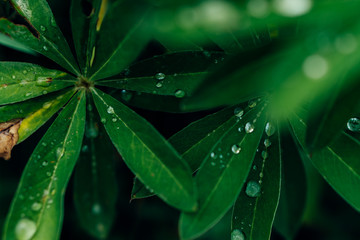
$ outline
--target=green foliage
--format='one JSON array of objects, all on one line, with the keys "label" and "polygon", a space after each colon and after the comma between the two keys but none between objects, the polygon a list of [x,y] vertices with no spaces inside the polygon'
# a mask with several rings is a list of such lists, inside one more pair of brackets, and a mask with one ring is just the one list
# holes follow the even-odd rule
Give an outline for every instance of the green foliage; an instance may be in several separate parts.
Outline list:
[{"label": "green foliage", "polygon": [[[270,240],[272,227],[287,240],[294,239],[303,222],[304,211],[312,204],[306,201],[308,185],[312,178],[306,175],[303,161],[310,161],[319,173],[340,196],[356,210],[360,212],[360,135],[359,105],[360,25],[356,20],[360,1],[312,0],[187,1],[73,0],[69,1],[70,22],[64,21],[50,7],[56,1],[36,0],[0,1],[0,44],[30,55],[33,62],[0,61],[0,124],[16,119],[20,122],[18,144],[26,140],[48,121],[53,122],[35,148],[24,170],[2,229],[2,240],[60,239],[64,213],[64,193],[75,168],[73,189],[75,212],[82,228],[95,239],[112,239],[111,231],[115,223],[119,193],[115,149],[135,177],[131,196],[132,200],[155,196],[180,212],[179,237],[184,240],[199,238],[220,222],[232,207],[231,234],[221,237],[236,240]],[[144,109],[154,115],[160,112],[177,113],[176,118],[190,116],[190,112],[197,112],[197,119],[167,140],[138,110]],[[10,129],[0,129],[0,136],[8,136]],[[0,137],[0,152],[5,143]],[[52,61],[45,61],[41,54]],[[6,188],[0,180],[1,189]]]}]

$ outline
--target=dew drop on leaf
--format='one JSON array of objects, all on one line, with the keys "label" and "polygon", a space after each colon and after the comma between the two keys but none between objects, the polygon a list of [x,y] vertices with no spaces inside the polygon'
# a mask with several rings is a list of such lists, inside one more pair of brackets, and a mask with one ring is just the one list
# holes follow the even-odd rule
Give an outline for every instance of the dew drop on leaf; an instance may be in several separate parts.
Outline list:
[{"label": "dew drop on leaf", "polygon": [[271,144],[271,142],[268,138],[264,140],[264,145],[265,147],[269,147]]},{"label": "dew drop on leaf", "polygon": [[47,160],[46,162],[45,160],[42,164],[42,166],[47,166],[48,164]]},{"label": "dew drop on leaf", "polygon": [[103,124],[106,123],[106,119],[105,118],[101,118],[101,121]]},{"label": "dew drop on leaf", "polygon": [[45,51],[48,51],[48,47],[44,45],[43,48]]},{"label": "dew drop on leaf", "polygon": [[117,120],[117,118],[112,118],[112,122],[116,122]]},{"label": "dew drop on leaf", "polygon": [[62,157],[64,151],[62,151],[64,150],[60,147],[56,149],[56,156],[58,159]]},{"label": "dew drop on leaf", "polygon": [[166,75],[163,73],[157,73],[155,76],[155,77],[157,80],[161,80],[165,79]]},{"label": "dew drop on leaf", "polygon": [[179,98],[183,98],[185,96],[185,92],[183,90],[179,89],[175,91],[175,97]]},{"label": "dew drop on leaf", "polygon": [[36,224],[35,222],[29,219],[24,218],[20,220],[19,220],[15,228],[15,235],[17,240],[29,240],[33,237],[36,232],[37,229]]},{"label": "dew drop on leaf", "polygon": [[261,187],[258,182],[253,181],[249,181],[247,184],[245,192],[246,192],[247,196],[252,197],[256,197],[260,196],[261,188]]},{"label": "dew drop on leaf", "polygon": [[347,127],[350,131],[355,132],[360,132],[360,119],[356,118],[351,118],[347,123]]},{"label": "dew drop on leaf", "polygon": [[266,135],[270,137],[271,136],[275,133],[276,130],[273,124],[269,122],[268,122],[265,127],[265,131]]},{"label": "dew drop on leaf", "polygon": [[100,204],[96,203],[92,206],[92,213],[95,214],[100,214],[102,210]]},{"label": "dew drop on leaf", "polygon": [[107,113],[110,114],[114,114],[114,110],[113,107],[109,106],[107,109]]},{"label": "dew drop on leaf", "polygon": [[248,133],[252,133],[254,130],[255,129],[253,124],[249,122],[247,124],[246,122],[245,128],[245,132]]},{"label": "dew drop on leaf", "polygon": [[238,229],[234,229],[231,234],[231,240],[245,240],[245,236],[243,232]]},{"label": "dew drop on leaf", "polygon": [[163,85],[162,81],[158,81],[156,84],[157,89],[158,88],[161,88]]},{"label": "dew drop on leaf", "polygon": [[52,79],[47,77],[37,77],[36,82],[36,84],[37,86],[46,87],[50,86],[52,82]]},{"label": "dew drop on leaf", "polygon": [[257,103],[255,100],[250,100],[248,103],[249,108],[253,108],[256,107]]},{"label": "dew drop on leaf", "polygon": [[216,159],[217,157],[216,153],[215,152],[211,152],[210,156],[212,159]]},{"label": "dew drop on leaf", "polygon": [[121,96],[123,100],[127,101],[127,102],[131,100],[132,96],[132,93],[128,91],[124,90],[121,91]]},{"label": "dew drop on leaf", "polygon": [[263,159],[267,159],[268,157],[268,152],[266,151],[262,151],[262,155],[261,153]]},{"label": "dew drop on leaf", "polygon": [[46,27],[42,25],[41,24],[40,29],[41,31],[45,32],[46,31]]},{"label": "dew drop on leaf", "polygon": [[234,115],[237,117],[241,118],[243,116],[244,112],[242,108],[238,107],[234,109]]},{"label": "dew drop on leaf", "polygon": [[38,202],[34,202],[31,207],[32,210],[35,211],[39,211],[41,209],[42,205]]},{"label": "dew drop on leaf", "polygon": [[234,154],[239,154],[241,150],[241,149],[238,145],[234,144],[236,145],[233,145],[231,149]]}]

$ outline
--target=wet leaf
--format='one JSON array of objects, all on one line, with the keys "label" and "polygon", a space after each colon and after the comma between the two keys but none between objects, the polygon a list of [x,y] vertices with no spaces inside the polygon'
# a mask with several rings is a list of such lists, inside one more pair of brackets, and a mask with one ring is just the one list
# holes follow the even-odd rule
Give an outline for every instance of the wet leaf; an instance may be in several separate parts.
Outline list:
[{"label": "wet leaf", "polygon": [[167,54],[154,57],[134,64],[122,74],[124,75],[117,79],[109,79],[96,82],[97,85],[106,86],[115,88],[161,95],[174,96],[180,98],[192,95],[193,92],[209,73],[215,62],[224,60],[225,55],[221,52],[195,51],[190,51],[186,52],[180,52]]},{"label": "wet leaf", "polygon": [[113,147],[109,138],[104,128],[101,123],[95,107],[90,97],[88,97],[87,116],[85,132],[85,137],[83,141],[82,148],[74,177],[74,201],[78,217],[83,228],[92,236],[103,239],[107,237],[110,231],[116,215],[116,203],[118,192],[117,180],[115,176],[114,161]]},{"label": "wet leaf", "polygon": [[47,69],[37,65],[28,63],[10,62],[0,62],[0,95],[1,93],[0,105],[18,102],[33,98],[68,87],[76,83],[74,77],[66,73],[56,70]]},{"label": "wet leaf", "polygon": [[29,238],[36,240],[49,239],[59,239],[63,217],[63,209],[65,189],[80,152],[82,139],[83,138],[85,121],[85,101],[84,92],[80,92],[74,97],[61,113],[40,141],[30,158],[21,178],[19,186],[10,208],[4,228],[3,235],[3,240],[24,239],[24,233]]},{"label": "wet leaf", "polygon": [[78,68],[70,49],[61,31],[57,25],[56,21],[46,0],[30,0],[26,1],[20,0],[11,0],[11,2],[20,15],[28,22],[33,31],[30,31],[28,27],[24,25],[17,25],[4,18],[0,19],[0,32],[11,37],[15,40],[20,42],[35,51],[48,57],[69,71],[78,75],[79,75]]},{"label": "wet leaf", "polygon": [[[321,150],[314,152],[310,157],[311,161],[319,172],[328,183],[333,187],[336,192],[354,208],[358,211],[360,211],[360,196],[359,192],[354,190],[360,188],[360,163],[357,158],[360,154],[360,141],[352,136],[345,132],[342,132],[333,142]],[[308,113],[303,110],[298,110],[290,119],[291,124],[294,135],[301,145],[302,149],[305,149],[306,119],[308,119]]]},{"label": "wet leaf", "polygon": [[[208,154],[196,175],[195,179],[199,195],[199,210],[194,213],[182,213],[179,220],[180,235],[182,239],[192,239],[199,236],[211,228],[221,219],[234,203],[248,175],[261,137],[265,126],[264,105],[262,104],[246,113],[240,121],[233,119],[233,123],[229,126],[227,132],[218,138],[218,142],[208,149]],[[245,126],[246,130],[239,132],[237,128]]]},{"label": "wet leaf", "polygon": [[96,89],[92,89],[94,100],[102,121],[113,143],[132,172],[162,199],[169,204],[184,211],[194,211],[197,207],[193,181],[191,175],[191,170],[180,156],[166,140],[146,121],[134,112],[110,96]]},{"label": "wet leaf", "polygon": [[[281,162],[282,158],[281,153],[279,126],[276,126],[277,129],[274,135],[268,137],[265,133],[261,144],[259,144],[259,151],[255,156],[252,168],[237,200],[233,208],[232,223],[232,237],[243,234],[248,240],[270,239],[273,223],[280,196],[281,174]],[[266,139],[271,142],[271,145],[267,147],[263,143]]]}]

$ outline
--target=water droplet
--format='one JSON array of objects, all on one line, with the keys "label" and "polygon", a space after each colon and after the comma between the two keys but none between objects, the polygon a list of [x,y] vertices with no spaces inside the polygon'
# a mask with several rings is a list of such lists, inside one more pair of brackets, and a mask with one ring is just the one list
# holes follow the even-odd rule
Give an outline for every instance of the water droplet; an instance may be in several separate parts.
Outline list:
[{"label": "water droplet", "polygon": [[211,53],[208,51],[203,51],[204,56],[209,57],[207,58],[211,57]]},{"label": "water droplet", "polygon": [[51,177],[52,173],[50,172],[46,172],[46,175],[49,177]]},{"label": "water droplet", "polygon": [[157,89],[158,88],[161,88],[163,86],[163,82],[162,81],[158,81],[156,84]]},{"label": "water droplet", "polygon": [[50,102],[46,102],[43,104],[43,108],[47,109],[51,107],[50,106],[53,104]]},{"label": "water droplet", "polygon": [[16,76],[14,75],[12,75],[12,79],[16,79]]},{"label": "water droplet", "polygon": [[212,159],[216,159],[217,157],[216,153],[215,152],[211,152],[210,156]]},{"label": "water droplet", "polygon": [[315,54],[306,58],[302,66],[302,69],[305,75],[309,78],[313,80],[318,80],[324,77],[327,73],[329,68],[327,60],[321,56],[317,54]]},{"label": "water droplet", "polygon": [[261,188],[261,187],[258,182],[253,181],[249,181],[247,184],[245,193],[250,197],[256,197],[260,196]]},{"label": "water droplet", "polygon": [[295,17],[303,15],[310,11],[312,7],[312,0],[275,0],[273,4],[274,10],[280,14],[287,17]]},{"label": "water droplet", "polygon": [[31,207],[32,210],[35,211],[39,211],[41,209],[42,205],[40,203],[36,202],[34,202]]},{"label": "water droplet", "polygon": [[46,27],[42,25],[41,24],[40,29],[41,31],[45,32],[46,31]]},{"label": "water droplet", "polygon": [[256,107],[257,103],[255,100],[250,100],[248,103],[249,108],[253,108]]},{"label": "water droplet", "polygon": [[243,116],[244,112],[242,108],[238,107],[234,109],[234,115],[237,117],[241,118]]},{"label": "water droplet", "polygon": [[62,157],[64,152],[63,150],[64,149],[60,147],[56,149],[56,156],[58,159]]},{"label": "water droplet", "polygon": [[106,123],[106,119],[105,118],[101,118],[101,121],[104,125]]},{"label": "water droplet", "polygon": [[266,151],[262,151],[262,155],[261,153],[263,159],[267,159],[268,157],[268,152]]},{"label": "water droplet", "polygon": [[44,161],[42,164],[42,166],[47,166],[48,165],[48,161]]},{"label": "water droplet", "polygon": [[217,164],[215,162],[211,162],[211,165],[214,166]]},{"label": "water droplet", "polygon": [[356,118],[351,118],[347,123],[347,128],[351,131],[356,132],[360,132],[360,119]]},{"label": "water droplet", "polygon": [[46,142],[42,142],[42,144],[41,142],[42,146],[46,147],[47,146]]},{"label": "water droplet", "polygon": [[27,97],[28,97],[32,95],[32,92],[29,92],[24,95]]},{"label": "water droplet", "polygon": [[45,45],[44,44],[43,49],[46,51],[48,51],[48,47]]},{"label": "water droplet", "polygon": [[265,139],[264,141],[264,145],[265,147],[269,147],[271,145],[271,141],[269,139]]},{"label": "water droplet", "polygon": [[245,236],[243,232],[242,231],[238,229],[234,229],[231,234],[231,240],[245,240]]},{"label": "water droplet", "polygon": [[242,132],[242,127],[239,127],[238,130],[238,132]]},{"label": "water droplet", "polygon": [[266,135],[270,137],[271,136],[275,133],[276,130],[274,125],[272,123],[268,122],[265,127],[265,131]]},{"label": "water droplet", "polygon": [[56,24],[56,23],[55,19],[52,17],[51,20],[51,25],[54,27],[58,26]]},{"label": "water droplet", "polygon": [[36,82],[36,84],[37,86],[46,87],[50,86],[52,83],[52,78],[46,77],[37,77]]},{"label": "water droplet", "polygon": [[163,73],[157,73],[155,76],[155,77],[157,80],[161,80],[165,79],[166,75]]},{"label": "water droplet", "polygon": [[116,122],[117,120],[117,118],[112,118],[112,122]]},{"label": "water droplet", "polygon": [[23,74],[27,74],[27,70],[23,70]]},{"label": "water droplet", "polygon": [[37,227],[35,222],[29,219],[24,218],[20,220],[19,220],[15,228],[15,235],[17,240],[30,240],[34,235],[36,233]]},{"label": "water droplet", "polygon": [[95,125],[91,125],[87,127],[85,132],[85,136],[89,138],[95,138],[97,137],[99,133],[98,129]]},{"label": "water droplet", "polygon": [[175,97],[179,98],[183,98],[185,96],[185,92],[183,90],[179,89],[175,91]]},{"label": "water droplet", "polygon": [[107,109],[107,113],[110,114],[114,114],[114,110],[113,107],[109,106]]},{"label": "water droplet", "polygon": [[249,122],[247,124],[246,122],[245,128],[245,132],[248,133],[252,133],[254,130],[255,129],[253,124]]},{"label": "water droplet", "polygon": [[234,154],[239,154],[241,150],[241,148],[237,145],[233,145],[231,149]]}]

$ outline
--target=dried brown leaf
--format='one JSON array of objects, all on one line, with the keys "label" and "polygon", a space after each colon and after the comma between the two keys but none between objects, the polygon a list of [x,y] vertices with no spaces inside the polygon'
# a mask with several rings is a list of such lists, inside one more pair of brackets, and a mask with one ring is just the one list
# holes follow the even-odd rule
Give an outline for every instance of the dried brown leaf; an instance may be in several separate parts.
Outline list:
[{"label": "dried brown leaf", "polygon": [[9,160],[11,157],[11,152],[13,148],[16,144],[19,138],[18,130],[19,130],[21,122],[21,119],[15,119],[7,122],[1,123],[0,124],[0,158],[4,158],[5,160]]}]

